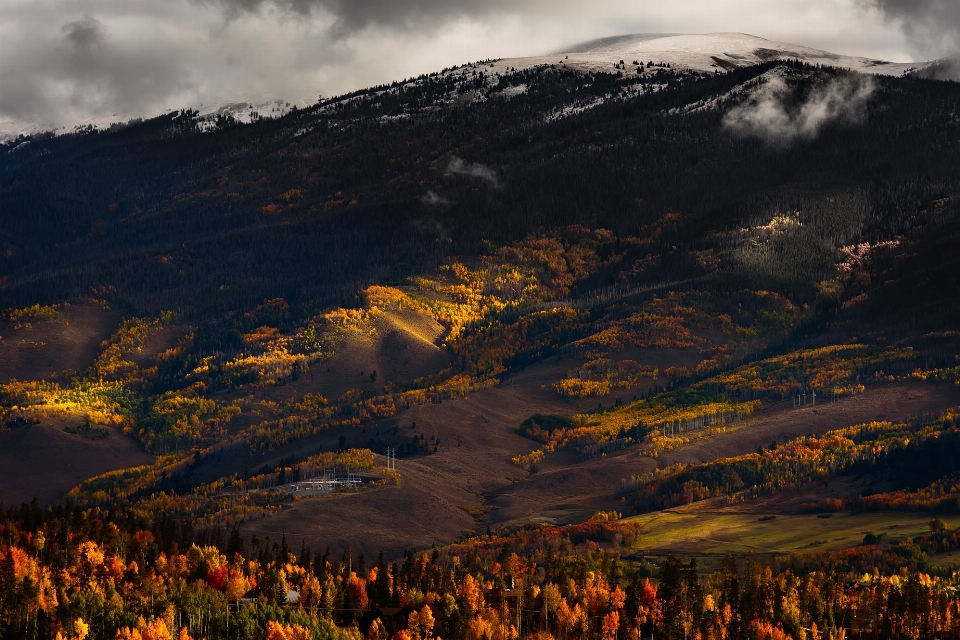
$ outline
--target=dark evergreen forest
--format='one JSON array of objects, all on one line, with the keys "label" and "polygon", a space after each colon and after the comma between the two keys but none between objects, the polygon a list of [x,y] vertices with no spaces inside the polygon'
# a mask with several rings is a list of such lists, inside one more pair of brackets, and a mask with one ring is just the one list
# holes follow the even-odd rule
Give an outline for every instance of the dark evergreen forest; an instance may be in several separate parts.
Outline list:
[{"label": "dark evergreen forest", "polygon": [[[244,125],[222,120],[205,133],[195,112],[181,112],[108,130],[16,140],[0,148],[0,291],[6,306],[96,297],[137,314],[172,308],[185,317],[208,318],[253,307],[264,300],[283,296],[302,316],[330,304],[349,304],[355,291],[373,282],[395,282],[436,265],[445,256],[478,254],[487,245],[517,240],[539,229],[579,225],[610,230],[622,237],[656,233],[661,249],[660,267],[643,274],[648,281],[698,275],[689,253],[729,242],[728,233],[777,212],[822,210],[817,233],[837,241],[882,241],[913,233],[915,251],[894,266],[917,276],[901,295],[924,300],[957,294],[955,194],[960,178],[958,84],[911,78],[878,78],[863,123],[834,122],[814,137],[785,147],[735,135],[722,125],[731,92],[780,65],[803,71],[795,89],[796,101],[813,85],[849,72],[774,62],[721,75],[676,74],[663,70],[631,78],[539,68],[490,79],[478,64],[457,74],[438,74],[337,98],[280,118]],[[808,265],[796,273],[797,287],[812,294]],[[526,92],[503,98],[502,88],[521,85]],[[683,223],[663,225],[664,217],[673,212]],[[859,220],[851,227],[843,222],[854,208]],[[772,276],[754,272],[755,286]],[[600,275],[590,286],[611,285]],[[823,202],[839,203],[826,212]]]}]

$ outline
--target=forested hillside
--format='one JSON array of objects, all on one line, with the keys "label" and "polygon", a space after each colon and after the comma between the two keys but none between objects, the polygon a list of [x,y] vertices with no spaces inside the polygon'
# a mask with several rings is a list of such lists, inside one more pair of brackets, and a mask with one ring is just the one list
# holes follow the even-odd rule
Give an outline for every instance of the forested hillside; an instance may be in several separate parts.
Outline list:
[{"label": "forested hillside", "polygon": [[[278,119],[197,134],[202,124],[189,113],[176,114],[112,131],[12,142],[0,156],[4,296],[12,306],[91,297],[93,290],[138,314],[171,308],[190,317],[207,318],[279,297],[315,312],[369,285],[428,270],[450,255],[478,255],[486,242],[516,241],[539,229],[578,225],[609,230],[621,238],[660,232],[654,247],[671,278],[701,274],[690,252],[716,250],[732,241],[730,231],[767,222],[776,215],[800,212],[816,225],[809,240],[842,243],[889,240],[952,216],[949,195],[956,182],[955,85],[922,80],[878,78],[863,123],[835,122],[814,139],[796,141],[787,149],[761,139],[739,136],[723,124],[730,93],[782,62],[706,77],[653,73],[627,80],[600,73],[593,77],[547,68],[492,79],[484,76],[483,65],[470,65],[442,80],[423,79],[330,102]],[[794,101],[846,71],[797,72]],[[821,278],[834,260],[830,254],[805,258],[809,273],[758,274],[779,279]],[[471,95],[481,86],[483,99],[449,105],[460,93]],[[618,281],[615,273],[590,283],[600,287]],[[665,278],[660,269],[645,278]]]},{"label": "forested hillside", "polygon": [[933,638],[958,634],[960,487],[953,461],[959,451],[960,313],[960,85],[913,77],[874,77],[782,59],[722,73],[680,72],[653,64],[588,75],[557,64],[495,74],[481,62],[344,96],[248,125],[186,111],[100,130],[22,138],[0,147],[0,500],[0,625],[2,638],[432,638]]}]

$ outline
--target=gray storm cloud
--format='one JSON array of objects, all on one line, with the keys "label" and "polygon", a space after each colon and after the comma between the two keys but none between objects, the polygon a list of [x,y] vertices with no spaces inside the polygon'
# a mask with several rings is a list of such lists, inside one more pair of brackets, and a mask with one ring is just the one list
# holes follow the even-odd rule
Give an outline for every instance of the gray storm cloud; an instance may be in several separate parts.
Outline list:
[{"label": "gray storm cloud", "polygon": [[[854,53],[890,58],[903,52],[896,28],[880,22],[878,11],[863,12],[863,8],[882,1],[889,17],[899,20],[906,6],[891,0],[820,0],[781,0],[773,11],[768,0],[679,0],[674,3],[638,3],[634,0],[0,0],[0,140],[13,131],[90,122],[102,123],[157,115],[167,110],[215,104],[244,103],[280,98],[305,105],[321,94],[329,96],[478,59],[537,54],[601,36],[638,32],[682,32],[739,31],[831,49],[836,45],[857,49]],[[859,35],[857,43],[849,43],[851,28]],[[914,20],[918,33],[924,21]]]},{"label": "gray storm cloud", "polygon": [[12,50],[0,56],[0,117],[18,118],[37,123],[57,123],[67,113],[82,123],[84,116],[122,111],[137,112],[147,109],[175,90],[182,79],[182,65],[174,48],[155,50],[147,48],[133,51],[116,47],[107,26],[94,16],[88,15],[63,22],[59,29],[49,28],[4,46]]},{"label": "gray storm cloud", "polygon": [[67,41],[79,50],[88,50],[103,44],[106,34],[106,29],[104,24],[91,16],[87,15],[82,19],[77,21],[64,24],[61,30]]},{"label": "gray storm cloud", "polygon": [[745,102],[730,110],[724,118],[724,126],[737,135],[759,138],[774,146],[788,146],[799,140],[816,138],[827,125],[836,122],[859,123],[865,116],[868,101],[875,90],[875,84],[871,76],[850,74],[833,79],[823,85],[815,87],[804,97],[797,102],[792,89],[780,75],[769,75],[766,80]]},{"label": "gray storm cloud", "polygon": [[[486,19],[496,15],[502,24],[541,7],[547,0],[525,0],[519,4],[501,0],[38,0],[24,4],[21,0],[0,0],[0,139],[21,131],[94,121],[102,124],[115,114],[117,121],[156,115],[170,109],[281,98],[303,104],[313,102],[319,94],[330,95],[478,58],[481,49],[492,49],[477,37],[457,40],[457,34],[473,35]],[[560,0],[557,9],[576,0]],[[436,63],[428,61],[445,53]]]},{"label": "gray storm cloud", "polygon": [[956,0],[873,0],[878,8],[891,18],[899,22],[904,33],[917,52],[928,58],[933,58],[957,54],[960,50],[960,3]]},{"label": "gray storm cloud", "polygon": [[[476,18],[498,13],[514,13],[548,6],[545,0],[425,0],[192,0],[200,4],[222,7],[230,17],[243,13],[258,12],[269,6],[303,16],[317,14],[331,16],[334,20],[332,32],[337,35],[348,34],[372,25],[393,28],[434,26],[457,18]],[[572,0],[554,0],[550,5],[555,10],[576,2]]]},{"label": "gray storm cloud", "polygon": [[914,51],[926,59],[943,59],[940,63],[927,70],[923,75],[943,79],[960,80],[960,0],[873,0],[886,15],[899,23],[900,27]]}]

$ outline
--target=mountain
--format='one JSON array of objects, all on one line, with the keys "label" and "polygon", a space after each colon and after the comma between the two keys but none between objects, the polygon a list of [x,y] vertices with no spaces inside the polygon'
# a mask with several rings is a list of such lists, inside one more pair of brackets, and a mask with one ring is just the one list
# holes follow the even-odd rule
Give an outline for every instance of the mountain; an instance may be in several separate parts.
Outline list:
[{"label": "mountain", "polygon": [[779,59],[794,59],[808,64],[843,68],[867,73],[885,75],[902,75],[927,68],[930,63],[898,63],[859,57],[834,54],[826,51],[766,39],[742,33],[715,33],[711,34],[639,34],[605,38],[576,45],[552,55],[501,61],[501,66],[523,68],[544,64],[559,64],[585,72],[616,70],[622,62],[624,70],[635,71],[639,63],[670,64],[672,68],[704,72],[727,71]]},{"label": "mountain", "polygon": [[[260,95],[252,96],[229,96],[215,103],[190,105],[188,109],[207,121],[215,122],[218,117],[226,117],[241,123],[247,123],[260,118],[275,118],[287,114],[295,106],[305,107],[314,101],[313,97],[301,97],[292,101],[284,99]],[[93,117],[67,125],[54,126],[49,124],[32,122],[23,122],[12,120],[0,121],[0,142],[10,142],[22,137],[29,137],[51,132],[61,135],[94,129],[99,130],[122,127],[145,118],[156,117],[157,113],[117,113]]]},{"label": "mountain", "polygon": [[586,44],[548,58],[481,61],[355,92],[252,122],[186,110],[108,130],[32,136],[0,146],[0,501],[17,506],[0,509],[0,634],[52,637],[69,621],[94,620],[88,637],[162,637],[174,623],[198,637],[384,637],[408,626],[408,637],[571,637],[800,637],[809,628],[831,637],[950,637],[956,630],[960,497],[954,463],[960,452],[960,156],[959,87],[881,62],[839,57],[739,35],[626,37]]},{"label": "mountain", "polygon": [[[338,97],[289,114],[246,125],[229,113],[182,111],[112,130],[54,137],[39,135],[7,144],[0,156],[1,204],[8,213],[0,240],[5,295],[15,304],[83,295],[92,288],[113,287],[132,311],[174,308],[186,313],[220,313],[279,295],[321,307],[349,296],[371,282],[429,268],[451,252],[476,253],[483,242],[516,239],[539,228],[579,224],[627,233],[656,221],[666,210],[680,209],[718,230],[755,206],[738,186],[748,180],[758,194],[819,181],[824,167],[836,167],[831,182],[870,192],[881,162],[893,163],[897,179],[933,184],[950,173],[950,162],[939,163],[915,179],[917,167],[929,165],[921,139],[936,148],[949,144],[909,112],[906,102],[928,100],[927,88],[914,97],[900,99],[890,76],[878,76],[876,94],[897,117],[863,103],[863,90],[815,111],[802,124],[789,111],[811,103],[804,92],[821,93],[833,77],[860,82],[833,67],[821,73],[772,62],[719,73],[702,51],[699,58],[667,58],[640,74],[609,67],[595,72],[532,60],[479,62]],[[728,125],[733,107],[749,103],[776,69],[788,70],[790,91],[774,99],[784,103],[777,117],[808,139],[802,146],[822,160],[814,164],[773,150],[758,136],[743,137]],[[625,39],[582,47],[581,60],[638,51],[694,50],[693,43],[722,43],[726,52],[743,57],[767,41],[744,36],[676,36],[653,39]],[[917,138],[868,136],[861,117],[892,136],[906,122],[918,122]],[[641,154],[626,161],[616,149],[629,149]],[[929,91],[950,93],[951,87],[934,83]],[[831,135],[817,135],[821,115]],[[684,60],[701,65],[700,71],[681,66]],[[155,263],[182,266],[158,271]],[[199,294],[216,285],[217,296]],[[835,152],[837,138],[850,144]],[[712,184],[709,198],[699,184]],[[317,251],[330,260],[314,261]]]},{"label": "mountain", "polygon": [[[623,71],[635,72],[637,67],[633,62],[668,64],[677,69],[706,72],[725,71],[777,59],[796,59],[812,65],[818,64],[883,75],[899,75],[924,71],[937,63],[897,63],[835,54],[802,46],[772,41],[746,34],[730,33],[710,34],[636,34],[605,38],[578,44],[545,56],[492,60],[485,63],[494,75],[510,69],[527,69],[542,65],[560,65],[586,73],[617,71],[624,62]],[[217,116],[228,116],[240,122],[250,122],[252,118],[274,118],[285,114],[293,107],[306,108],[316,100],[310,96],[287,99],[258,95],[254,96],[228,96],[215,103],[183,105],[183,109],[196,112],[210,121],[215,121]],[[54,130],[60,134],[88,128],[107,129],[133,120],[154,117],[159,114],[128,114],[114,113],[59,127],[14,121],[0,121],[0,142]]]}]

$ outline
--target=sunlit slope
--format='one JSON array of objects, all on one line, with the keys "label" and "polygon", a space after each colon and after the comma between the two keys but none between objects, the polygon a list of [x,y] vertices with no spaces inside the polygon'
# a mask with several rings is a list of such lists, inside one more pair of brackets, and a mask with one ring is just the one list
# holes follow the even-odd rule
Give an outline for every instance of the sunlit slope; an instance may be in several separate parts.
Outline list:
[{"label": "sunlit slope", "polygon": [[108,338],[120,323],[121,313],[94,305],[76,305],[28,309],[21,315],[0,324],[0,385],[12,379],[23,380],[49,379],[58,378],[64,371],[84,369],[93,363],[99,352],[100,343]]},{"label": "sunlit slope", "polygon": [[429,315],[419,310],[393,308],[374,311],[355,318],[344,317],[343,324],[332,323],[326,338],[331,355],[295,379],[286,381],[283,387],[277,387],[269,395],[287,398],[309,393],[319,393],[335,401],[352,389],[361,393],[382,393],[384,388],[405,388],[418,378],[430,376],[449,369],[453,362],[453,355],[441,345],[446,329]]}]

